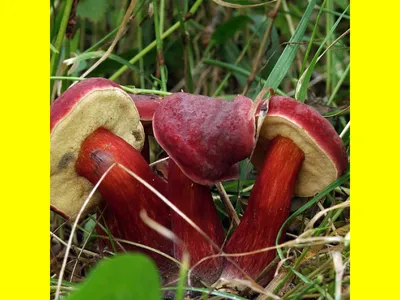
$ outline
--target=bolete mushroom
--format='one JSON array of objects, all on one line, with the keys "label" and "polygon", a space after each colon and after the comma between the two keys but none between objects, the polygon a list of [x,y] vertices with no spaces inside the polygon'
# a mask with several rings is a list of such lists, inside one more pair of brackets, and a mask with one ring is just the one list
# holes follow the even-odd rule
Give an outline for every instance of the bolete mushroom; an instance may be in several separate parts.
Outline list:
[{"label": "bolete mushroom", "polygon": [[[204,231],[211,240],[217,245],[221,247],[224,241],[225,236],[223,228],[215,207],[211,192],[209,187],[195,183],[184,174],[172,159],[169,159],[168,180],[168,193],[170,201],[174,204],[200,228]],[[171,211],[171,230],[179,237],[183,244],[174,244],[174,250],[175,258],[181,261],[184,251],[188,251],[190,255],[190,265],[192,266],[207,256],[214,255],[218,253],[211,243],[181,217],[173,211]],[[190,279],[199,279],[209,284],[214,283],[219,277],[222,271],[224,264],[224,259],[221,257],[214,259],[205,261],[197,266],[192,273],[195,277]]]},{"label": "bolete mushroom", "polygon": [[[115,163],[120,163],[141,177],[161,192],[165,192],[166,186],[153,172],[139,152],[143,144],[144,136],[143,127],[139,120],[139,114],[131,98],[116,84],[110,80],[99,78],[91,78],[78,83],[70,88],[57,99],[51,107],[51,208],[70,220],[75,219],[88,195],[107,169]],[[107,209],[111,209],[116,220],[113,224],[118,224],[118,230],[121,234],[120,238],[146,245],[167,253],[171,252],[172,243],[151,229],[139,219],[139,212],[144,208],[148,215],[164,226],[170,227],[169,208],[155,197],[156,196],[121,168],[116,166],[107,175],[90,201],[83,215],[90,211],[104,199]]]},{"label": "bolete mushroom", "polygon": [[226,101],[209,97],[184,93],[174,93],[164,98],[155,112],[153,118],[153,130],[155,138],[161,146],[180,168],[186,176],[195,182],[204,185],[211,185],[218,182],[235,178],[238,173],[238,162],[249,156],[253,149],[255,141],[255,115],[250,113],[253,102],[248,98],[243,96],[236,96],[233,101]]},{"label": "bolete mushroom", "polygon": [[[255,153],[255,163],[259,164],[263,159],[258,175],[243,216],[239,225],[229,239],[223,250],[227,253],[243,253],[274,246],[277,235],[280,228],[289,215],[291,198],[293,195],[304,196],[313,196],[343,174],[347,166],[347,154],[343,143],[332,125],[315,110],[311,107],[288,97],[274,96],[270,99],[268,113],[262,125],[260,136]],[[234,261],[250,276],[255,279],[260,273],[275,257],[275,250],[261,253],[234,257]],[[228,262],[220,277],[225,281],[243,278],[243,274]],[[268,279],[266,276],[262,282],[270,280],[271,272]]]},{"label": "bolete mushroom", "polygon": [[[91,78],[78,83],[66,91],[52,104],[50,112],[50,149],[51,187],[50,192],[51,208],[68,219],[74,219],[77,215],[93,186],[86,178],[80,176],[76,173],[75,166],[82,142],[98,128],[102,127],[121,138],[138,150],[142,149],[144,138],[144,134],[137,110],[130,97],[116,84],[109,80],[101,78]],[[100,193],[96,192],[93,196],[86,210],[90,212],[100,201]]]},{"label": "bolete mushroom", "polygon": [[302,197],[313,196],[319,192],[328,185],[342,175],[347,167],[348,159],[345,147],[341,138],[339,137],[334,128],[328,120],[320,115],[314,108],[288,97],[278,96],[273,96],[270,101],[267,117],[263,123],[252,161],[256,167],[261,167],[265,154],[268,150],[268,143],[275,137],[279,135],[289,138],[305,153],[305,160],[299,172],[294,189],[294,195]]}]

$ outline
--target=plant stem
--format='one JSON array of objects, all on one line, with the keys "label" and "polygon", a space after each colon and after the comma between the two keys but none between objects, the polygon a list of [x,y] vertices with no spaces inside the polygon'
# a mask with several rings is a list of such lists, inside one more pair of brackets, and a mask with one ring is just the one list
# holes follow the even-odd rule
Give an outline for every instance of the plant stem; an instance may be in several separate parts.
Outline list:
[{"label": "plant stem", "polygon": [[[151,43],[146,47],[130,60],[128,61],[132,64],[134,64],[140,60],[156,46],[156,41],[154,41]],[[180,23],[178,22],[172,26],[164,33],[161,35],[161,39],[164,39],[174,32],[178,27],[179,29]],[[115,72],[109,79],[111,80],[115,80],[119,78],[128,68],[125,66],[123,66]]]},{"label": "plant stem", "polygon": [[[250,45],[257,33],[262,23],[263,23],[268,19],[265,19],[257,28],[250,37],[250,38],[247,39],[247,42],[243,48],[241,53],[235,62],[235,64],[233,65],[237,66],[242,60]],[[212,97],[217,97],[221,91],[223,87],[229,79],[231,77],[232,73],[233,72],[229,71],[216,89]]]},{"label": "plant stem", "polygon": [[182,259],[182,264],[179,271],[179,274],[175,299],[178,300],[184,299],[185,284],[189,267],[190,257],[188,253],[184,252]]},{"label": "plant stem", "polygon": [[110,56],[116,45],[123,35],[126,24],[129,22],[130,15],[131,15],[136,5],[136,1],[135,0],[131,0],[131,1],[128,8],[125,13],[124,17],[116,35],[113,41],[107,50],[101,58],[97,61],[87,70],[81,76],[81,77],[85,77],[91,73],[98,66]]},{"label": "plant stem", "polygon": [[167,91],[167,80],[166,67],[164,61],[163,49],[163,45],[161,37],[162,32],[161,31],[159,16],[158,9],[157,0],[153,0],[153,11],[154,23],[156,39],[157,57],[157,59],[160,71],[161,81],[161,87],[163,91]]},{"label": "plant stem", "polygon": [[57,63],[60,54],[63,41],[68,23],[69,16],[72,8],[73,0],[67,0],[60,26],[55,43],[54,45],[58,52],[53,52],[51,59],[51,63],[50,65],[51,75],[55,75],[58,64]]},{"label": "plant stem", "polygon": [[256,58],[253,63],[252,70],[250,76],[249,76],[245,87],[242,93],[242,95],[246,95],[250,87],[253,82],[260,63],[262,54],[263,54],[266,43],[272,29],[273,23],[277,15],[277,13],[281,3],[281,0],[278,0],[275,5],[274,9],[271,12],[269,16],[269,22],[265,32],[264,33]]},{"label": "plant stem", "polygon": [[[142,29],[140,25],[140,24],[142,17],[142,12],[140,9],[137,14],[137,19],[136,17],[137,23],[136,29],[137,27],[136,39],[138,47],[139,52],[141,52],[143,48],[143,40]],[[140,81],[140,86],[141,88],[145,88],[144,68],[144,63],[143,58],[141,58],[139,59]]]},{"label": "plant stem", "polygon": [[[209,59],[205,59],[204,58],[203,63],[211,65],[214,65],[231,71],[232,72],[236,72],[239,74],[246,76],[250,76],[250,72],[247,70],[240,67],[235,64],[232,64],[215,60]],[[283,96],[287,95],[281,90],[277,88],[273,90],[278,94]],[[255,79],[262,84],[265,84],[266,81],[258,76],[255,76]]]},{"label": "plant stem", "polygon": [[[156,95],[167,96],[171,94],[171,93],[163,91],[148,89],[140,89],[132,87],[120,85],[122,89],[130,93],[135,94],[152,94]],[[76,81],[80,81],[85,80],[85,78],[77,77],[56,76],[51,76],[50,79],[53,80],[63,80]]]},{"label": "plant stem", "polygon": [[[220,61],[211,59],[205,59],[204,58],[203,63],[216,66],[230,70],[231,72],[235,72],[242,75],[246,76],[250,76],[251,72],[247,70],[240,67],[236,65]],[[264,80],[258,76],[255,76],[255,79],[262,84],[264,84],[265,80]]]},{"label": "plant stem", "polygon": [[160,0],[160,11],[159,15],[160,20],[160,24],[159,29],[160,27],[160,33],[162,34],[164,31],[164,23],[165,19],[164,15],[165,11],[165,0]]},{"label": "plant stem", "polygon": [[312,34],[305,54],[301,68],[300,74],[302,74],[304,72],[308,57],[312,47],[313,43],[317,30],[319,22],[320,17],[322,13],[324,7],[327,1],[328,0],[324,0],[324,1],[321,6],[315,22],[315,26],[314,26]]},{"label": "plant stem", "polygon": [[[342,176],[332,183],[308,202],[300,208],[288,218],[282,226],[280,231],[278,234],[276,241],[276,245],[280,244],[279,243],[279,239],[281,238],[282,228],[285,228],[286,224],[287,224],[297,216],[304,212],[307,209],[313,206],[318,201],[332,190],[348,180],[350,176],[350,172],[348,172]],[[293,267],[289,267],[289,269],[295,269],[302,263],[303,259],[307,253],[311,249],[308,247],[303,249],[303,251],[297,260],[294,264]],[[273,291],[273,293],[277,293],[291,276],[293,276],[292,272],[288,272],[283,279],[279,283]],[[282,249],[278,248],[277,251],[282,260],[283,256],[284,258]],[[321,222],[320,227],[325,226],[328,219],[326,216],[325,219]],[[317,231],[314,236],[318,236],[319,234]],[[334,221],[332,218],[332,222]]]},{"label": "plant stem", "polygon": [[335,87],[327,103],[327,105],[330,105],[335,97],[341,86],[343,82],[347,76],[349,72],[350,66],[350,64],[348,64],[348,65],[343,73],[343,74]]},{"label": "plant stem", "polygon": [[79,48],[81,52],[83,52],[85,47],[86,29],[86,22],[84,18],[82,16],[80,19],[80,37]]},{"label": "plant stem", "polygon": [[151,94],[163,96],[167,96],[171,94],[171,93],[164,91],[155,90],[149,89],[142,89],[132,88],[125,86],[121,86],[124,90],[130,93],[135,94]]},{"label": "plant stem", "polygon": [[[334,69],[333,60],[333,55],[331,51],[329,51],[328,53],[327,51],[326,62],[327,73],[326,86],[326,94],[329,98],[332,90]],[[334,23],[332,14],[327,14],[326,17],[326,35],[328,35]],[[327,9],[328,9],[333,11],[334,3],[333,5],[333,0],[329,0],[328,2],[327,0]],[[328,45],[332,43],[335,39],[333,33],[328,37],[327,43]]]},{"label": "plant stem", "polygon": [[[156,45],[156,41],[154,41],[151,43],[129,61],[132,64],[134,64],[152,50]],[[197,10],[203,1],[204,0],[197,0],[191,8],[186,16],[184,21],[187,21]],[[180,22],[176,22],[176,23],[172,25],[169,29],[162,34],[160,38],[163,40],[164,39],[170,35],[176,30],[180,27]],[[115,80],[119,78],[128,68],[125,66],[123,66],[114,73],[109,79],[111,80]]]},{"label": "plant stem", "polygon": [[235,209],[232,204],[221,182],[219,182],[215,184],[215,185],[220,195],[221,200],[226,208],[229,216],[231,219],[231,221],[236,228],[239,225],[240,221]]},{"label": "plant stem", "polygon": [[[116,28],[115,28],[100,40],[86,50],[81,52],[90,52],[102,45],[103,43],[111,37],[118,31],[119,27],[118,25]],[[139,17],[139,14],[141,11],[142,6],[144,1],[143,0],[139,3],[138,3],[134,14],[133,15],[134,18],[137,14]],[[128,21],[127,25],[128,25],[130,21]]]},{"label": "plant stem", "polygon": [[189,56],[190,54],[190,40],[189,33],[186,31],[187,27],[183,19],[183,15],[186,14],[187,10],[187,2],[185,2],[185,7],[182,9],[180,4],[179,1],[175,0],[175,4],[177,8],[178,15],[180,23],[182,24],[180,28],[181,34],[181,38],[184,56],[184,77],[185,79],[186,89],[189,93],[193,93],[194,90],[192,74],[192,66],[191,61]]},{"label": "plant stem", "polygon": [[118,26],[97,42],[93,45],[84,51],[85,52],[90,52],[92,51],[101,45],[118,31],[119,27],[120,26]]}]

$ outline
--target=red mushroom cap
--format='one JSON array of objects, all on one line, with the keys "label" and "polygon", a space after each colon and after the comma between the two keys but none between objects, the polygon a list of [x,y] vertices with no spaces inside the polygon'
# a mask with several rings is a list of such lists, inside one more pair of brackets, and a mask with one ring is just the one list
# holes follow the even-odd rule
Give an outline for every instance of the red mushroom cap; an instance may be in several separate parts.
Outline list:
[{"label": "red mushroom cap", "polygon": [[141,122],[144,127],[145,133],[148,135],[153,135],[152,122],[154,113],[162,101],[162,97],[154,95],[148,95],[128,94],[132,98],[139,113]]},{"label": "red mushroom cap", "polygon": [[138,111],[140,116],[140,119],[142,123],[147,122],[151,123],[152,121],[155,110],[157,109],[162,100],[162,97],[155,95],[145,95],[133,94],[129,94],[129,95],[132,99],[133,100]]},{"label": "red mushroom cap", "polygon": [[263,123],[252,161],[256,166],[260,166],[262,162],[270,140],[279,135],[289,138],[304,152],[305,158],[297,178],[294,194],[298,196],[312,196],[316,194],[344,173],[347,167],[348,161],[346,150],[342,140],[338,135],[331,123],[317,112],[314,108],[288,97],[274,96],[270,100],[268,113]]},{"label": "red mushroom cap", "polygon": [[[78,175],[75,170],[75,165],[83,140],[99,127],[103,127],[123,139],[139,151],[144,143],[144,131],[139,119],[139,114],[133,102],[127,93],[122,90],[117,84],[109,80],[101,78],[91,78],[80,82],[70,88],[52,103],[50,114],[51,170],[51,208],[70,219],[75,218],[93,186],[88,180]],[[85,212],[89,211],[99,203],[101,196],[97,192],[92,198]]]},{"label": "red mushroom cap", "polygon": [[176,93],[165,97],[154,114],[153,121],[153,131],[156,139],[162,147],[188,177],[197,183],[205,185],[209,185],[220,181],[234,178],[238,171],[237,163],[250,155],[254,147],[255,139],[255,116],[249,113],[253,102],[248,97],[238,96],[232,101],[226,101],[209,97],[184,93]]}]

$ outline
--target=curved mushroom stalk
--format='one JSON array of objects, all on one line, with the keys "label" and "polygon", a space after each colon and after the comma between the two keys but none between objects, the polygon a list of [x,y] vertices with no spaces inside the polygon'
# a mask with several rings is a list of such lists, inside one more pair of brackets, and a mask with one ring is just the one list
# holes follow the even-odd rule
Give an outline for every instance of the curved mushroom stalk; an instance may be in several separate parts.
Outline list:
[{"label": "curved mushroom stalk", "polygon": [[[170,228],[170,212],[168,207],[151,191],[120,167],[115,166],[107,175],[101,183],[98,188],[107,206],[106,220],[111,221],[111,230],[115,237],[142,244],[171,255],[172,243],[157,232],[149,228],[142,220],[139,215],[141,210],[145,210],[150,217],[163,226]],[[166,196],[165,183],[154,174],[141,154],[123,140],[103,128],[99,128],[86,138],[82,144],[76,164],[76,170],[79,175],[89,180],[92,184],[96,184],[107,169],[114,163],[120,163],[139,176]],[[124,249],[145,252],[155,259],[162,273],[168,271],[172,263],[164,257],[153,252],[144,250],[127,244],[123,244]]]},{"label": "curved mushroom stalk", "polygon": [[[197,184],[187,177],[182,172],[172,159],[170,159],[168,173],[168,194],[171,201],[199,227],[203,230],[212,241],[220,247],[224,240],[224,231],[216,210],[209,187]],[[174,247],[175,258],[181,260],[184,251],[188,251],[190,255],[190,266],[192,266],[207,256],[213,255],[218,253],[211,243],[207,240],[195,229],[186,222],[183,218],[173,211],[171,211],[171,229],[183,242],[183,244],[175,244]],[[220,258],[207,260],[199,264],[194,270],[192,274],[208,284],[214,283],[219,277],[222,271],[224,264],[224,258]]]},{"label": "curved mushroom stalk", "polygon": [[[314,109],[302,103],[288,97],[273,96],[269,103],[269,110],[261,128],[259,141],[256,147],[253,160],[258,167],[259,172],[246,209],[240,224],[227,243],[225,251],[229,253],[234,253],[248,252],[274,246],[277,234],[289,214],[290,204],[292,195],[303,196],[313,196],[322,190],[328,185],[342,175],[347,165],[347,154],[343,143],[331,124]],[[254,280],[259,274],[275,258],[275,250],[263,253],[238,257],[234,258],[237,262]],[[221,277],[226,280],[244,277],[230,263],[224,270]],[[261,281],[265,283],[271,276],[271,272]]]},{"label": "curved mushroom stalk", "polygon": [[[247,207],[239,225],[228,241],[224,249],[225,253],[235,253],[248,252],[264,248],[273,246],[278,232],[280,228],[289,215],[291,199],[296,181],[296,177],[299,171],[304,158],[304,154],[301,149],[289,139],[280,136],[273,139],[269,146],[269,150],[267,154],[250,196]],[[254,279],[262,272],[275,257],[277,251],[270,251],[257,254],[235,257],[233,259],[248,275]],[[224,280],[230,280],[244,277],[233,264],[228,264],[221,277]],[[261,281],[267,282],[271,277],[271,273]]]}]

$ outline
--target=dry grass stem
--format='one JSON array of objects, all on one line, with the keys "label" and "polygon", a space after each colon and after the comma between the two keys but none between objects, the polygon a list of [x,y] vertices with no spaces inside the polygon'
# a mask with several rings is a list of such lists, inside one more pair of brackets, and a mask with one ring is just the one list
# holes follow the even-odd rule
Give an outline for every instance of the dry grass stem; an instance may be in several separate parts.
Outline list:
[{"label": "dry grass stem", "polygon": [[77,215],[76,219],[73,224],[68,242],[65,255],[63,261],[58,280],[57,287],[55,295],[55,300],[58,300],[60,295],[60,289],[63,278],[64,273],[72,243],[77,226],[77,225],[82,214],[93,195],[103,180],[116,164],[117,163],[113,163],[105,172],[101,177],[92,190],[89,194],[87,198],[82,205],[81,209]]}]

